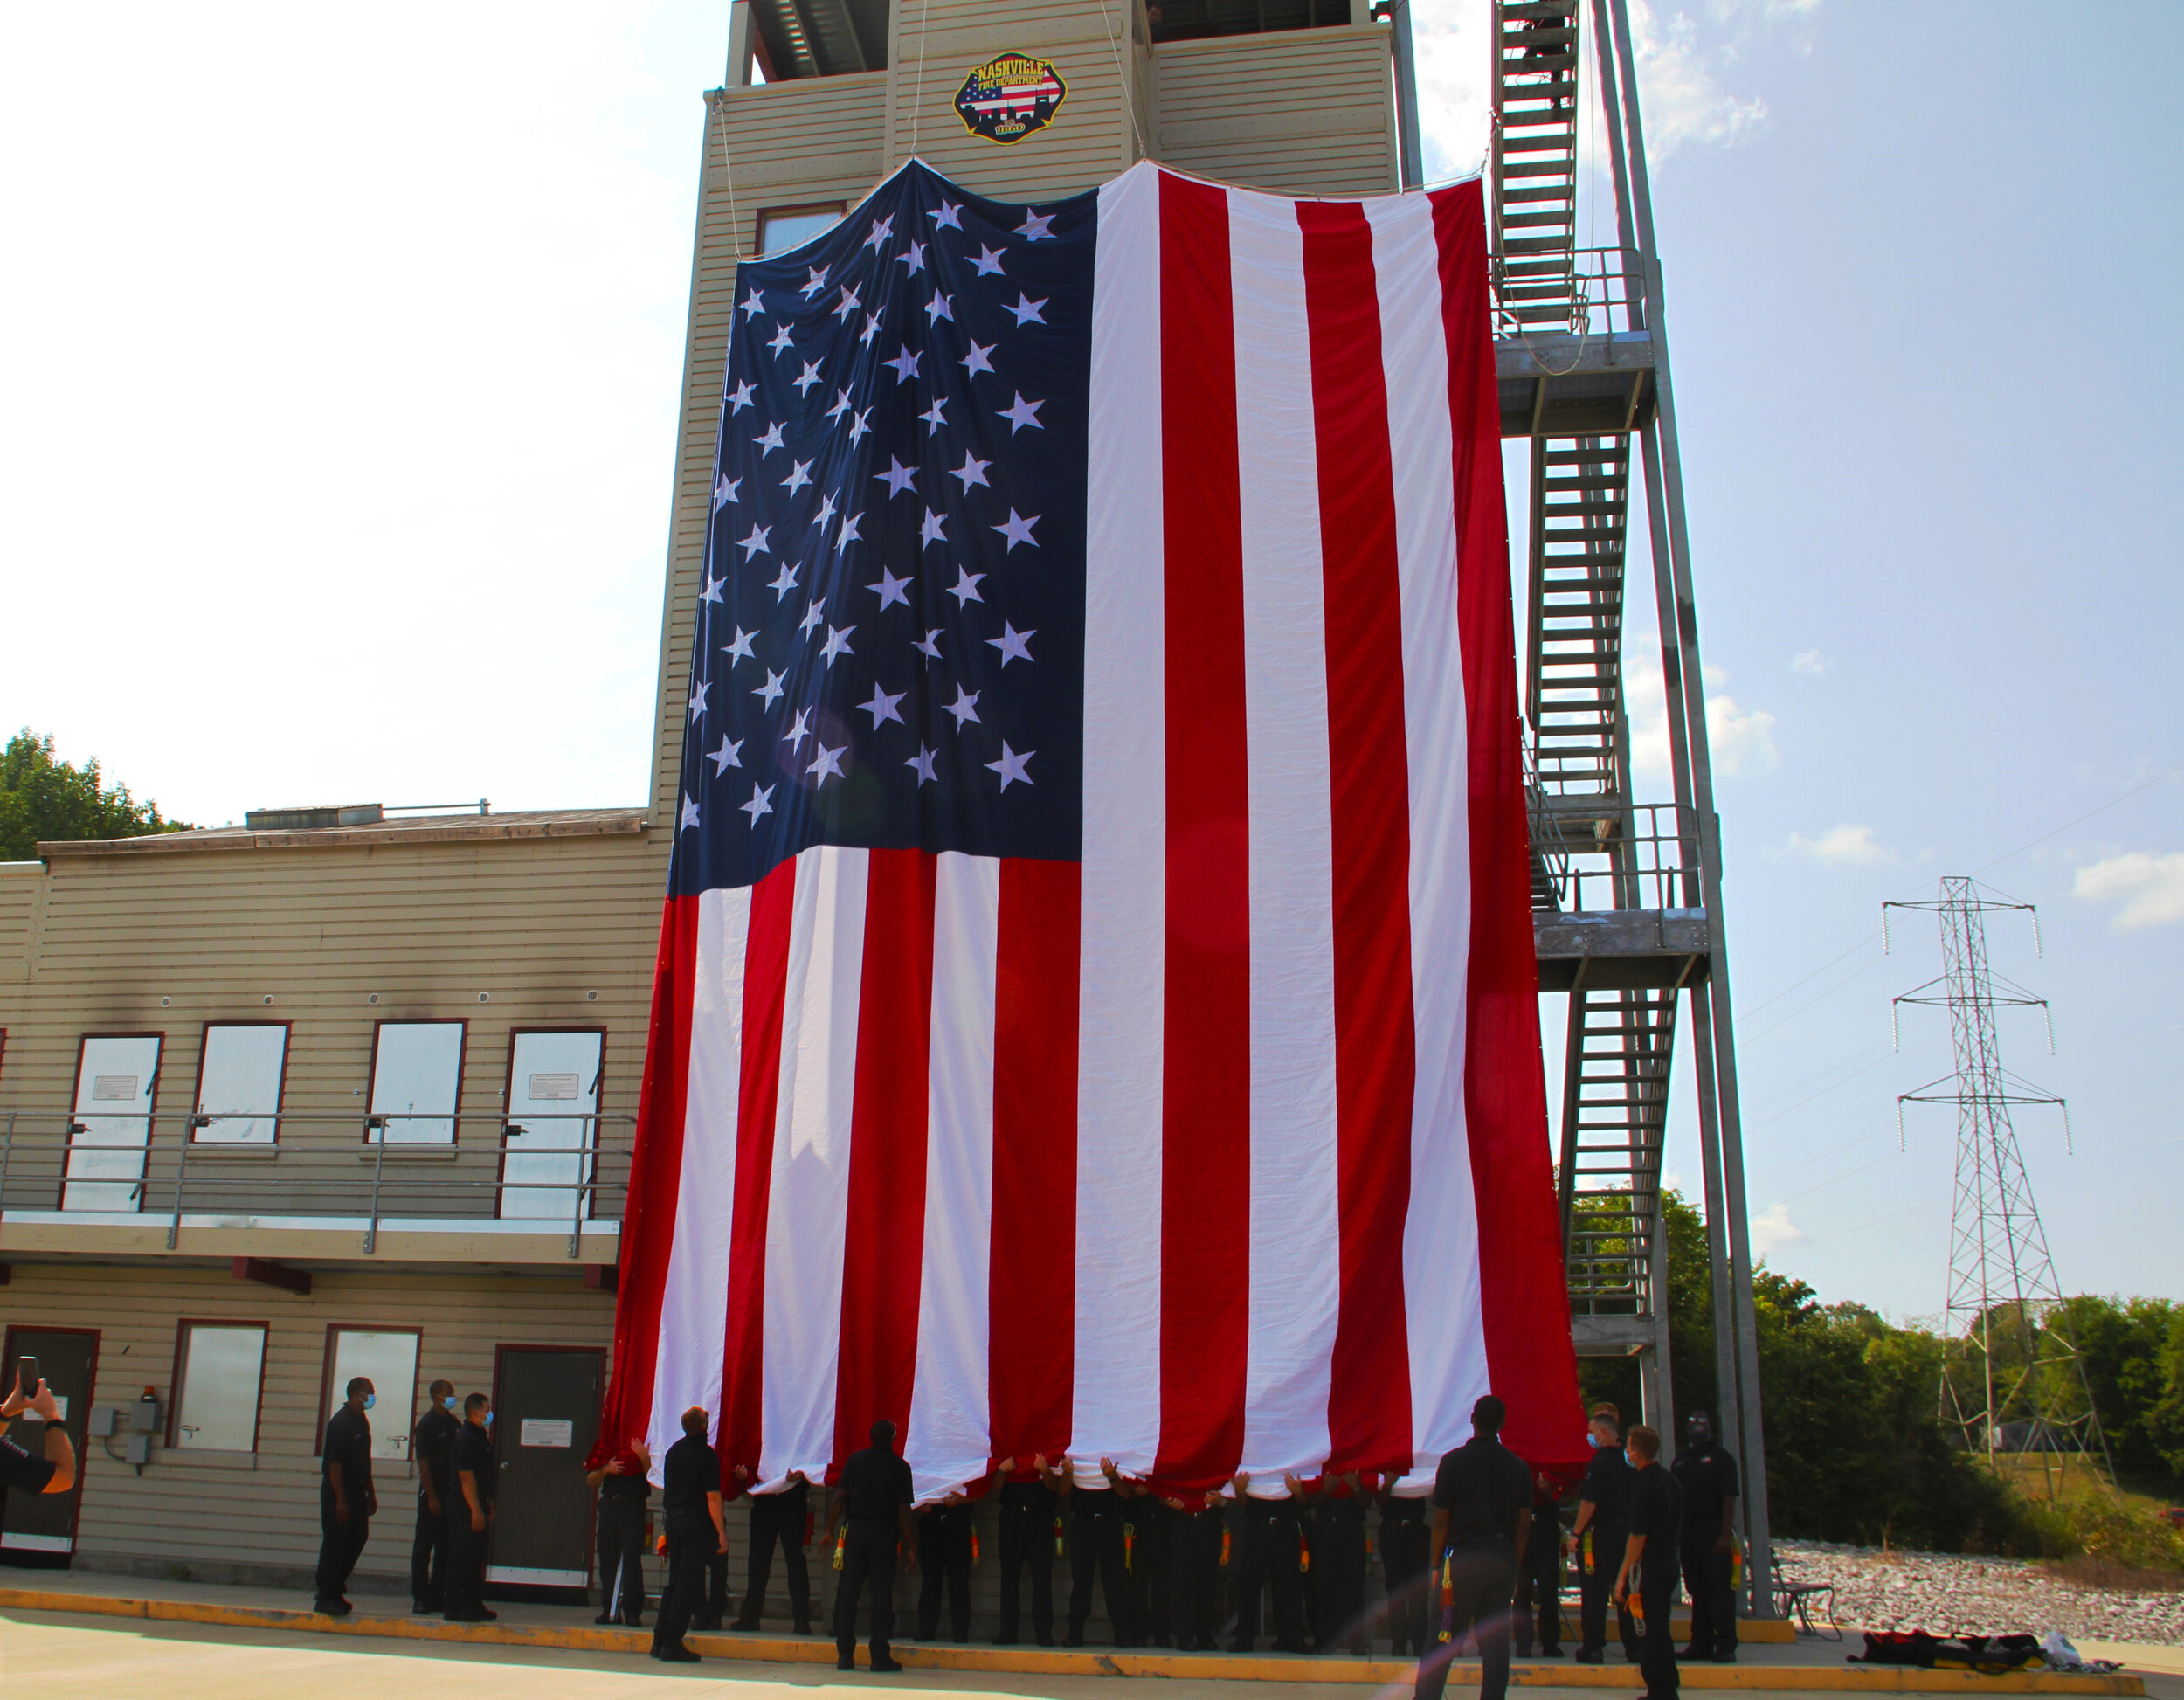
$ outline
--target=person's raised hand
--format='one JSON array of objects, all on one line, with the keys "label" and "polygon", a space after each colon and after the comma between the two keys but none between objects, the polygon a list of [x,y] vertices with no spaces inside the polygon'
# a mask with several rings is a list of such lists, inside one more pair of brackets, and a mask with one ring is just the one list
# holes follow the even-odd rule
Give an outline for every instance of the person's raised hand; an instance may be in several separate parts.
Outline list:
[{"label": "person's raised hand", "polygon": [[1239,1495],[1242,1495],[1247,1489],[1251,1479],[1249,1473],[1239,1471],[1232,1479],[1233,1485]]},{"label": "person's raised hand", "polygon": [[732,1475],[740,1483],[748,1484],[750,1480],[750,1473],[748,1466],[739,1463],[733,1467]]},{"label": "person's raised hand", "polygon": [[4,1399],[0,1399],[0,1421],[10,1420],[18,1414],[30,1402],[23,1393],[19,1382],[10,1386]]},{"label": "person's raised hand", "polygon": [[1116,1461],[1109,1457],[1102,1457],[1099,1462],[1099,1468],[1112,1484],[1119,1481],[1119,1467]]},{"label": "person's raised hand", "polygon": [[1035,1468],[1044,1470],[1049,1468],[1049,1462],[1046,1455],[1042,1452],[1034,1454],[1033,1463]]},{"label": "person's raised hand", "polygon": [[1182,1511],[1186,1510],[1185,1503],[1181,1498],[1170,1496],[1162,1496],[1162,1502],[1174,1510]]},{"label": "person's raised hand", "polygon": [[1015,1457],[1012,1456],[997,1461],[994,1466],[996,1472],[1006,1475],[1014,1472],[1017,1467]]},{"label": "person's raised hand", "polygon": [[620,1475],[627,1474],[627,1466],[619,1455],[609,1459],[605,1464],[602,1466],[602,1473],[608,1475]]},{"label": "person's raised hand", "polygon": [[1303,1498],[1306,1496],[1301,1480],[1292,1472],[1285,1470],[1282,1474],[1282,1482],[1293,1497]]}]

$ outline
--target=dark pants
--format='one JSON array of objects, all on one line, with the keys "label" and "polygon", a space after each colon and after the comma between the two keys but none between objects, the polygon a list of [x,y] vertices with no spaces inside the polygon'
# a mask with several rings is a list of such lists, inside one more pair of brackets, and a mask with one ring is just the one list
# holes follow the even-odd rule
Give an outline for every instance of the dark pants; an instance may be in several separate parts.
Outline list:
[{"label": "dark pants", "polygon": [[1512,1627],[1517,1655],[1526,1657],[1532,1652],[1536,1624],[1538,1644],[1544,1655],[1559,1654],[1560,1637],[1560,1595],[1563,1584],[1562,1562],[1562,1530],[1552,1506],[1534,1506],[1526,1546],[1519,1563],[1513,1600]]},{"label": "dark pants", "polygon": [[369,1517],[360,1499],[351,1496],[349,1520],[344,1524],[336,1518],[331,1495],[321,1494],[321,1545],[315,1574],[314,1603],[322,1607],[344,1601],[347,1582],[369,1537]]},{"label": "dark pants", "polygon": [[487,1531],[472,1531],[467,1502],[457,1500],[449,1505],[449,1551],[445,1592],[445,1617],[450,1621],[476,1621],[483,1614],[482,1592],[487,1545],[490,1526],[489,1506]]},{"label": "dark pants", "polygon": [[639,1624],[646,1603],[643,1563],[646,1506],[642,1500],[602,1496],[598,1503],[597,1541],[601,1595],[601,1614],[611,1621],[632,1626]]},{"label": "dark pants", "polygon": [[1448,1665],[1460,1653],[1468,1632],[1476,1637],[1482,1664],[1481,1700],[1504,1700],[1508,1684],[1510,1655],[1508,1624],[1517,1560],[1512,1545],[1505,1539],[1490,1538],[1464,1542],[1449,1549],[1446,1558],[1450,1586],[1441,1612],[1437,1641],[1420,1662],[1415,1692],[1418,1700],[1438,1700],[1445,1687]]},{"label": "dark pants", "polygon": [[729,1604],[729,1555],[720,1550],[721,1544],[716,1532],[706,1552],[704,1579],[690,1626],[701,1631],[715,1631],[722,1627],[727,1618]]},{"label": "dark pants", "polygon": [[1300,1571],[1301,1525],[1293,1502],[1247,1499],[1243,1500],[1237,1627],[1234,1650],[1249,1651],[1257,1636],[1261,1592],[1270,1586],[1272,1596],[1272,1634],[1277,1651],[1303,1652]]},{"label": "dark pants", "polygon": [[[1383,1513],[1379,1531],[1380,1550],[1388,1606],[1388,1628],[1396,1656],[1423,1656],[1427,1646],[1428,1548],[1430,1538],[1424,1514],[1425,1500],[1393,1500]],[[1398,1506],[1417,1509],[1398,1510]]]},{"label": "dark pants", "polygon": [[1098,1579],[1115,1645],[1134,1645],[1136,1631],[1130,1620],[1124,1551],[1124,1514],[1118,1509],[1075,1516],[1070,1534],[1071,1586],[1068,1628],[1071,1643],[1081,1643],[1091,1609],[1095,1577]]},{"label": "dark pants", "polygon": [[890,1638],[893,1627],[895,1574],[897,1567],[898,1527],[893,1520],[852,1519],[846,1524],[843,1567],[835,1598],[834,1630],[839,1659],[848,1660],[854,1656],[860,1594],[869,1593],[868,1646],[874,1664],[891,1661]]},{"label": "dark pants", "polygon": [[1671,1615],[1677,1595],[1677,1576],[1672,1569],[1661,1578],[1644,1572],[1639,1592],[1645,1625],[1641,1640],[1639,1662],[1646,1686],[1645,1700],[1675,1700],[1680,1686]]},{"label": "dark pants", "polygon": [[1011,1645],[1019,1638],[1020,1579],[1026,1565],[1031,1572],[1031,1620],[1038,1644],[1052,1644],[1055,1496],[1040,1483],[1004,1483],[999,1515],[1000,1589],[998,1641]]},{"label": "dark pants", "polygon": [[923,1641],[937,1638],[944,1587],[952,1639],[958,1642],[968,1641],[971,1614],[970,1576],[971,1563],[971,1506],[968,1503],[931,1508],[916,1514],[917,1559],[921,1572],[916,1638]]},{"label": "dark pants", "polygon": [[[1627,1542],[1627,1531],[1618,1525],[1595,1522],[1580,1538],[1577,1565],[1580,1599],[1580,1649],[1593,1655],[1604,1654],[1607,1615],[1614,1581]],[[1616,1607],[1618,1639],[1631,1663],[1639,1662],[1641,1643],[1627,1608]],[[1586,1570],[1586,1543],[1590,1542],[1592,1569]]]},{"label": "dark pants", "polygon": [[1697,1548],[1684,1547],[1679,1556],[1684,1589],[1691,1601],[1690,1644],[1697,1656],[1732,1657],[1737,1650],[1736,1604],[1731,1580],[1733,1554],[1715,1552],[1711,1543]]},{"label": "dark pants", "polygon": [[1223,1531],[1222,1512],[1216,1509],[1197,1513],[1171,1511],[1167,1526],[1171,1587],[1171,1625],[1174,1644],[1179,1649],[1213,1651],[1220,1622],[1220,1552]]},{"label": "dark pants", "polygon": [[807,1493],[792,1489],[751,1496],[747,1586],[737,1621],[738,1627],[757,1628],[761,1621],[775,1547],[781,1551],[796,1634],[809,1634],[811,1624],[811,1587],[805,1546],[807,1518]]},{"label": "dark pants", "polygon": [[1317,1601],[1317,1635],[1319,1651],[1330,1651],[1340,1641],[1354,1654],[1364,1655],[1370,1645],[1365,1612],[1366,1546],[1364,1501],[1354,1497],[1324,1502],[1316,1510],[1311,1554],[1313,1590]]},{"label": "dark pants", "polygon": [[444,1512],[435,1512],[422,1494],[418,1496],[411,1562],[412,1603],[421,1611],[438,1611],[444,1606],[449,1534]]},{"label": "dark pants", "polygon": [[1170,1555],[1167,1535],[1169,1507],[1147,1494],[1128,1502],[1123,1514],[1125,1584],[1132,1645],[1156,1646],[1167,1645],[1171,1633],[1171,1592]]},{"label": "dark pants", "polygon": [[655,1619],[653,1648],[659,1651],[681,1648],[695,1619],[704,1605],[709,1561],[718,1555],[719,1538],[709,1516],[669,1516],[666,1524],[667,1574]]}]

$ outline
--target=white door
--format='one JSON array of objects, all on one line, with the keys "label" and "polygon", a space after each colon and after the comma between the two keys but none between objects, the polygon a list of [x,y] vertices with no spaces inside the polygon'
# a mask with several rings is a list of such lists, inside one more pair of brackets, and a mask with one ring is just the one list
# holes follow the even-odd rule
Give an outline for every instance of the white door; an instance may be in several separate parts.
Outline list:
[{"label": "white door", "polygon": [[140,1209],[162,1038],[155,1035],[84,1037],[81,1046],[61,1206],[64,1210],[133,1212]]},{"label": "white door", "polygon": [[597,1150],[596,1123],[603,1034],[592,1032],[518,1032],[514,1037],[506,1104],[508,1138],[499,1213],[504,1219],[545,1219],[574,1224],[579,1214],[579,1185],[588,1174],[586,1146]]}]

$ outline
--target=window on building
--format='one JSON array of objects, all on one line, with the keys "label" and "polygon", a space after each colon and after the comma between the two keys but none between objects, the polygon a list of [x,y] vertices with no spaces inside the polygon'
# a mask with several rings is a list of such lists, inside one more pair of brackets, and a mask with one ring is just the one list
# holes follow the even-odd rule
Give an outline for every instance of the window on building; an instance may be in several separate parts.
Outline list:
[{"label": "window on building", "polygon": [[758,216],[757,229],[758,258],[770,259],[786,252],[821,235],[836,225],[847,209],[840,201],[761,211]]},{"label": "window on building", "polygon": [[372,1382],[376,1400],[369,1413],[373,1438],[373,1457],[400,1462],[409,1458],[410,1433],[413,1420],[420,1333],[416,1329],[329,1326],[317,1446],[322,1448],[325,1424],[347,1399],[348,1383],[361,1375]]},{"label": "window on building", "polygon": [[466,1029],[462,1021],[384,1021],[377,1026],[372,1064],[370,1114],[377,1124],[366,1130],[368,1143],[383,1137],[388,1144],[450,1144],[454,1141]]},{"label": "window on building", "polygon": [[271,1144],[276,1140],[289,1029],[287,1023],[207,1023],[204,1030],[196,1104],[198,1115],[209,1119],[192,1129],[193,1140],[204,1143]]},{"label": "window on building", "polygon": [[266,1333],[266,1323],[184,1321],[178,1329],[168,1445],[180,1451],[251,1453],[256,1450]]}]

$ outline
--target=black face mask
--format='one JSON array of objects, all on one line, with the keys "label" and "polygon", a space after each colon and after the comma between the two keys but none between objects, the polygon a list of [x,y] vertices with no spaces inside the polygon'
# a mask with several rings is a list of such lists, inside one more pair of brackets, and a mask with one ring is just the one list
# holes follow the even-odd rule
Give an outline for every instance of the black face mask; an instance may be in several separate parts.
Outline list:
[{"label": "black face mask", "polygon": [[1687,1429],[1687,1438],[1694,1447],[1702,1447],[1710,1442],[1712,1437],[1710,1426],[1703,1424],[1690,1424]]}]

